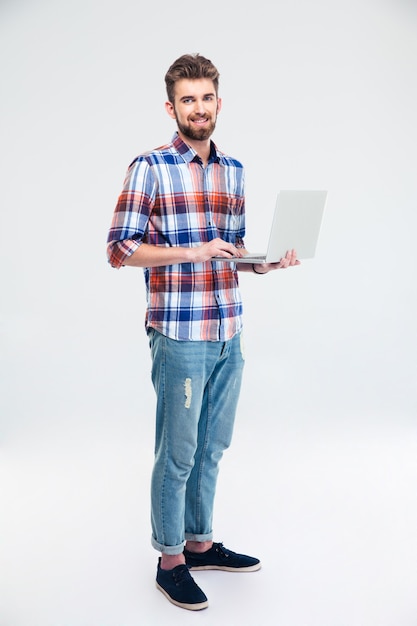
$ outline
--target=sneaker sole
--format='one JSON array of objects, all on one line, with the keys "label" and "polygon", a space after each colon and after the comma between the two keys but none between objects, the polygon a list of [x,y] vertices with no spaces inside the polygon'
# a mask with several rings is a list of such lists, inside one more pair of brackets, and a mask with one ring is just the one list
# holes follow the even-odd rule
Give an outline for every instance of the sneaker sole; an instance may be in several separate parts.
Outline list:
[{"label": "sneaker sole", "polygon": [[176,606],[189,610],[197,611],[202,610],[208,607],[208,601],[197,603],[192,604],[179,602],[174,599],[156,582],[156,586],[170,602]]},{"label": "sneaker sole", "polygon": [[245,567],[237,567],[219,566],[213,565],[193,566],[189,566],[189,571],[195,571],[214,570],[232,572],[253,572],[257,571],[262,568],[260,563],[254,565]]}]

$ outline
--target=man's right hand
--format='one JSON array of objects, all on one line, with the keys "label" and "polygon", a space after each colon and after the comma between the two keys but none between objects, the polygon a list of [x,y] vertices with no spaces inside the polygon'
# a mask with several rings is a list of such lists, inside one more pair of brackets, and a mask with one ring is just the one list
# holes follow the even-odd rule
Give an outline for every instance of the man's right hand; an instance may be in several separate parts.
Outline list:
[{"label": "man's right hand", "polygon": [[234,245],[219,238],[216,238],[190,250],[191,262],[198,263],[207,261],[216,256],[227,258],[235,256],[241,257],[244,256],[244,249],[235,247]]}]

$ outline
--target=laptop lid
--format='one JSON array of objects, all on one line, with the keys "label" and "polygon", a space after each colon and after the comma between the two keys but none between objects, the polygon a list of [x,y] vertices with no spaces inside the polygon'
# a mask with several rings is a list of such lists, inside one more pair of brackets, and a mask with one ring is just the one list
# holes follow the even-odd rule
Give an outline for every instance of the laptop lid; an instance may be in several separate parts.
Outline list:
[{"label": "laptop lid", "polygon": [[298,259],[307,259],[315,256],[323,219],[324,210],[327,197],[327,191],[317,190],[283,190],[278,193],[266,256],[266,262],[278,262],[290,249],[296,249]]},{"label": "laptop lid", "polygon": [[298,259],[304,259],[313,258],[315,255],[324,214],[324,210],[327,197],[327,191],[319,190],[282,190],[278,193],[270,232],[267,251],[263,253],[250,253],[243,257],[232,257],[226,258],[215,256],[213,260],[233,261],[243,263],[279,262],[289,250],[296,249]]}]

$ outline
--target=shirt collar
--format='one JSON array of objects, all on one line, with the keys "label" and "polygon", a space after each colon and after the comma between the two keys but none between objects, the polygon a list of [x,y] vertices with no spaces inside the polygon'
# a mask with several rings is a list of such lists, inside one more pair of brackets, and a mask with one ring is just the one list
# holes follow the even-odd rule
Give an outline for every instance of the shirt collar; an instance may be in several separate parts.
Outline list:
[{"label": "shirt collar", "polygon": [[[175,132],[172,141],[173,146],[184,159],[187,162],[191,162],[199,158],[197,154],[194,149],[187,144],[179,137],[178,132]],[[216,162],[220,163],[221,161],[222,154],[217,148],[213,141],[210,141],[210,150],[209,163]]]}]

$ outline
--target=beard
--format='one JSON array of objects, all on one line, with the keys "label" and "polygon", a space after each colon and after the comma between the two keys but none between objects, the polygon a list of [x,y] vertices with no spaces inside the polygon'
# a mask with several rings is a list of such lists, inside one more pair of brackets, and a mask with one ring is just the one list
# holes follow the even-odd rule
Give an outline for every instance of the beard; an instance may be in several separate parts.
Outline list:
[{"label": "beard", "polygon": [[176,115],[176,120],[178,128],[184,136],[192,140],[196,140],[201,141],[209,139],[215,129],[216,124],[216,120],[212,121],[211,119],[209,126],[205,128],[197,129],[199,128],[192,128],[189,124],[185,125],[180,123]]}]

